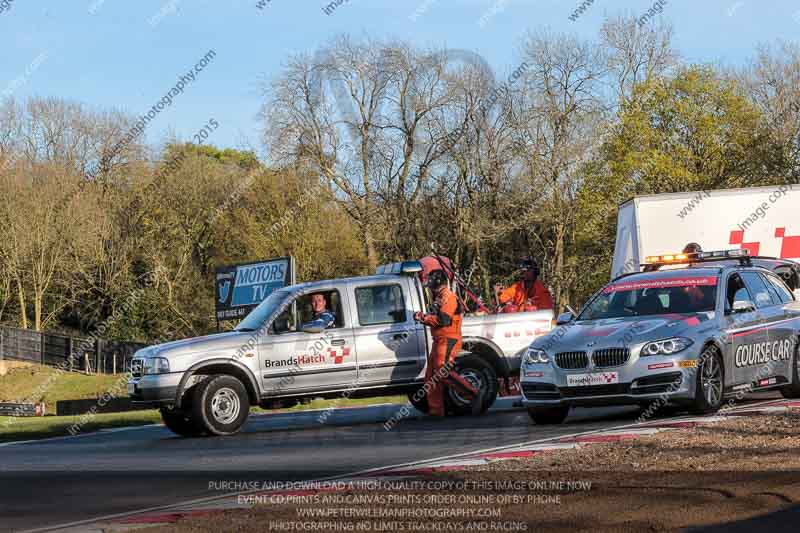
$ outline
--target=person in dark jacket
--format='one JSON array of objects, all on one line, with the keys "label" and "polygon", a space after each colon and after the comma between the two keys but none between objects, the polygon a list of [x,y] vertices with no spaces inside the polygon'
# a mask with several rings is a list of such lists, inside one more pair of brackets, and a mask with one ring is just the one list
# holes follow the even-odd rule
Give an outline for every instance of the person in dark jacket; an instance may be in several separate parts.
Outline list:
[{"label": "person in dark jacket", "polygon": [[334,326],[336,321],[336,315],[327,308],[327,302],[325,296],[321,293],[316,293],[311,295],[311,304],[314,314],[310,322],[302,324],[301,330],[316,329],[326,329]]}]

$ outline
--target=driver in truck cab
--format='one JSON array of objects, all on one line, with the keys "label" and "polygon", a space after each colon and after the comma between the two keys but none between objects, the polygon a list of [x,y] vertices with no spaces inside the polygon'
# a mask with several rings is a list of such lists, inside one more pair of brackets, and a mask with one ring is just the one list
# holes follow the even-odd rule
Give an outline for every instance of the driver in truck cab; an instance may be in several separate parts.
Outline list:
[{"label": "driver in truck cab", "polygon": [[543,285],[539,279],[540,270],[536,262],[528,256],[520,263],[521,275],[517,282],[506,288],[498,284],[495,289],[499,303],[505,306],[504,312],[526,311],[547,310],[553,309],[552,297],[548,289]]},{"label": "driver in truck cab", "polygon": [[311,306],[314,314],[310,322],[302,324],[301,328],[302,330],[313,329],[326,329],[334,326],[336,321],[336,317],[334,313],[328,310],[325,296],[321,293],[315,293],[311,295]]}]

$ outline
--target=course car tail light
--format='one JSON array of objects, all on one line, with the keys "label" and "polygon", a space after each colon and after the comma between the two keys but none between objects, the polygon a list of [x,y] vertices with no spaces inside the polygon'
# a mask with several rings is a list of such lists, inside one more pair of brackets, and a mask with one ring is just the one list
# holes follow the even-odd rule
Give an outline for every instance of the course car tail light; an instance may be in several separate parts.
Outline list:
[{"label": "course car tail light", "polygon": [[657,341],[650,342],[643,346],[641,352],[642,356],[672,355],[681,352],[693,344],[693,340],[683,337],[676,337]]}]

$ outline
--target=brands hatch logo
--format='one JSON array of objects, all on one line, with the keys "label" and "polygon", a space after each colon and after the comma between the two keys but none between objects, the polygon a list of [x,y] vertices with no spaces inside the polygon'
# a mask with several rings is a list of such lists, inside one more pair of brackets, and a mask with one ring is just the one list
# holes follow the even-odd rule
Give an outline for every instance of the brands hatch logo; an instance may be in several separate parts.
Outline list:
[{"label": "brands hatch logo", "polygon": [[344,346],[339,348],[333,347],[329,347],[328,350],[329,357],[333,360],[334,364],[342,364],[344,360],[344,357],[349,356],[350,352],[350,347]]},{"label": "brands hatch logo", "polygon": [[335,366],[343,363],[346,357],[350,355],[351,348],[346,345],[341,347],[329,347],[326,352],[311,355],[305,354],[293,356],[287,359],[275,360],[264,360],[265,368],[295,367],[299,367],[324,364],[332,362]]}]

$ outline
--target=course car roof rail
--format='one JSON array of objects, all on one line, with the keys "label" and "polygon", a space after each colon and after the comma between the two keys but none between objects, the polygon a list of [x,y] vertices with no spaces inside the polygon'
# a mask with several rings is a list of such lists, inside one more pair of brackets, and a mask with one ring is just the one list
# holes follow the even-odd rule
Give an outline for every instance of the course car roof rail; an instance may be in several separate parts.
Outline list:
[{"label": "course car roof rail", "polygon": [[671,265],[689,264],[706,263],[718,261],[723,261],[738,260],[741,266],[751,266],[752,264],[750,253],[748,249],[732,249],[728,250],[723,250],[703,252],[687,253],[667,254],[656,256],[649,256],[645,258],[645,262],[641,264],[645,272],[657,270],[664,266]]}]

